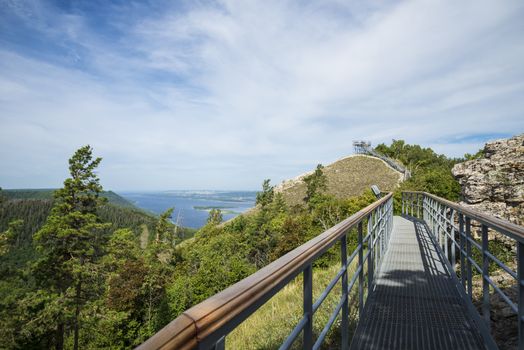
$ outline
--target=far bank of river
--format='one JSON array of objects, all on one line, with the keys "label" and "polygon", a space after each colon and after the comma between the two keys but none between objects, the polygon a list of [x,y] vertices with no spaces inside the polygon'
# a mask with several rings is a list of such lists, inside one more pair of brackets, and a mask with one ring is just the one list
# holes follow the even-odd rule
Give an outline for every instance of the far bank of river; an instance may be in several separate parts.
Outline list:
[{"label": "far bank of river", "polygon": [[175,208],[172,219],[173,222],[178,222],[182,226],[193,228],[199,228],[205,225],[210,210],[216,208],[221,210],[224,220],[228,220],[235,217],[249,209],[255,205],[256,195],[257,191],[180,191],[133,192],[119,192],[118,194],[130,201],[138,207],[156,214],[160,214],[169,208],[174,207]]}]

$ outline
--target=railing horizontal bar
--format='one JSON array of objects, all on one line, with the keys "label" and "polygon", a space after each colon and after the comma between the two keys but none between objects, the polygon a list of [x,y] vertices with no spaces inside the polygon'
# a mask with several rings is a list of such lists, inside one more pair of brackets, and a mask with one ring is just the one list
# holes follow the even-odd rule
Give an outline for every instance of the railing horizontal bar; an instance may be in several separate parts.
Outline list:
[{"label": "railing horizontal bar", "polygon": [[478,272],[482,274],[482,269],[471,256],[468,256],[467,258],[473,265],[478,271]]},{"label": "railing horizontal bar", "polygon": [[494,289],[504,300],[517,315],[518,313],[518,308],[509,298],[487,275],[483,275],[483,277]]},{"label": "railing horizontal bar", "polygon": [[473,245],[478,250],[481,252],[482,252],[482,247],[476,240],[471,237],[466,237],[468,241],[470,241]]},{"label": "railing horizontal bar", "polygon": [[347,269],[347,265],[343,267],[342,267],[337,274],[331,281],[325,289],[314,304],[313,307],[313,313],[315,313],[327,296],[328,295]]},{"label": "railing horizontal bar", "polygon": [[[486,251],[486,255],[494,262],[503,269],[515,279],[519,279],[518,278],[515,272],[511,270],[511,269],[501,262],[494,256],[490,253]],[[462,254],[467,255],[467,253],[465,249],[460,248],[460,246],[458,246],[459,252]],[[478,270],[479,266],[472,258],[473,257],[469,257],[470,261],[474,263],[475,265]]]},{"label": "railing horizontal bar", "polygon": [[512,223],[506,220],[497,218],[496,217],[484,214],[478,211],[464,206],[439,197],[426,192],[412,191],[408,193],[418,193],[423,194],[439,203],[444,205],[472,219],[512,238],[524,244],[524,227]]},{"label": "railing horizontal bar", "polygon": [[516,280],[518,279],[516,272],[515,272],[507,266],[497,258],[488,251],[486,251],[485,254],[494,262],[500,267],[503,269],[509,274]]},{"label": "railing horizontal bar", "polygon": [[[485,251],[486,255],[494,262],[500,267],[503,269],[515,279],[517,279],[518,278],[516,273],[508,267],[495,256],[488,251]],[[475,240],[471,238],[466,236],[465,234],[461,234],[464,238],[468,239],[476,248],[482,252],[482,248]],[[459,248],[462,253],[466,254],[465,250],[463,250]],[[459,246],[458,244],[457,247]]]},{"label": "railing horizontal bar", "polygon": [[331,316],[327,323],[318,337],[317,340],[313,346],[313,350],[319,349],[324,339],[337,317],[347,296],[347,294],[344,294],[341,299]]},{"label": "railing horizontal bar", "polygon": [[360,245],[359,243],[353,252],[348,259],[347,267],[348,266],[350,266],[354,259],[358,254],[359,251],[362,247],[361,243]]},{"label": "railing horizontal bar", "polygon": [[306,317],[302,317],[302,318],[289,335],[286,339],[284,343],[279,347],[279,350],[286,350],[290,348],[295,340],[303,329],[306,324],[308,320],[308,318]]},{"label": "railing horizontal bar", "polygon": [[376,243],[381,237],[383,235],[385,231],[384,229],[381,229],[376,236],[376,237],[373,241],[373,248],[376,244]]},{"label": "railing horizontal bar", "polygon": [[362,266],[359,266],[355,272],[348,286],[348,293],[351,292],[352,288],[356,281],[361,270],[362,270]]},{"label": "railing horizontal bar", "polygon": [[363,258],[363,261],[366,261],[368,258],[371,252],[371,250],[367,250],[367,251]]}]

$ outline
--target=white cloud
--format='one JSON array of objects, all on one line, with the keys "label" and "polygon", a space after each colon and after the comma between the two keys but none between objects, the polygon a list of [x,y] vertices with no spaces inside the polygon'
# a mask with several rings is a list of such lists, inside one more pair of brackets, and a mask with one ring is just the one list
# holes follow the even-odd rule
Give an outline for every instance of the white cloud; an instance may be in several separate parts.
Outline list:
[{"label": "white cloud", "polygon": [[[314,1],[307,4],[295,1],[225,1],[212,5],[194,4],[187,9],[166,7],[162,12],[144,12],[144,8],[122,8],[112,24],[121,34],[108,37],[80,14],[66,14],[49,6],[18,8],[18,16],[53,43],[62,35],[67,58],[51,60],[8,46],[0,52],[0,157],[4,166],[0,170],[0,187],[56,186],[62,179],[67,158],[77,146],[90,142],[105,159],[100,176],[109,188],[257,188],[264,177],[280,180],[303,172],[319,162],[327,163],[351,152],[351,140],[361,138],[387,143],[393,138],[432,147],[453,156],[476,151],[483,140],[462,141],[476,135],[515,134],[524,130],[524,101],[524,42],[523,5],[518,1],[434,1],[370,2]],[[52,28],[49,16],[56,20]]]}]

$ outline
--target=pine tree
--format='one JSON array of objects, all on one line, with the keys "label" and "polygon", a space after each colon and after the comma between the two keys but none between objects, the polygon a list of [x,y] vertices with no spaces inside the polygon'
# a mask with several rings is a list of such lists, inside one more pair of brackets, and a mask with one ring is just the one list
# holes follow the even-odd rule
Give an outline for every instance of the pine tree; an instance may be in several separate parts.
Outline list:
[{"label": "pine tree", "polygon": [[168,278],[172,275],[175,261],[175,241],[173,225],[169,221],[172,215],[174,208],[170,208],[161,214],[156,225],[155,239],[148,244],[145,254],[145,265],[147,272],[142,286],[145,297],[146,308],[146,312],[143,329],[141,330],[144,336],[149,337],[163,327],[166,323],[170,321],[171,316],[166,308],[167,303],[165,286]]},{"label": "pine tree", "polygon": [[320,194],[327,189],[327,178],[323,172],[324,167],[320,164],[318,164],[314,172],[308,176],[304,177],[304,181],[307,187],[306,191],[306,195],[304,201],[309,204],[312,199],[316,196]]},{"label": "pine tree", "polygon": [[102,248],[106,239],[104,232],[110,225],[101,223],[97,215],[97,210],[102,203],[100,195],[102,189],[95,171],[102,158],[93,159],[91,146],[84,146],[76,151],[69,161],[69,169],[71,177],[64,181],[64,187],[54,193],[55,202],[50,215],[41,230],[36,233],[34,237],[36,247],[41,256],[34,266],[40,289],[51,298],[42,312],[50,312],[51,306],[56,320],[54,342],[56,349],[63,349],[65,331],[73,330],[73,346],[75,350],[79,348],[80,325],[82,308],[97,297],[101,291],[101,272],[99,261],[103,253]]},{"label": "pine tree", "polygon": [[207,224],[213,225],[214,226],[219,224],[222,223],[223,219],[222,213],[220,209],[216,208],[214,208],[210,210],[207,220]]},{"label": "pine tree", "polygon": [[18,247],[20,243],[20,238],[22,235],[21,229],[24,223],[22,219],[17,219],[10,222],[6,231],[0,233],[0,255],[4,254],[12,248],[14,247]]},{"label": "pine tree", "polygon": [[256,196],[256,204],[261,206],[262,209],[266,208],[273,201],[274,193],[274,186],[270,186],[270,179],[265,179],[263,182],[262,188],[262,192],[258,192]]}]

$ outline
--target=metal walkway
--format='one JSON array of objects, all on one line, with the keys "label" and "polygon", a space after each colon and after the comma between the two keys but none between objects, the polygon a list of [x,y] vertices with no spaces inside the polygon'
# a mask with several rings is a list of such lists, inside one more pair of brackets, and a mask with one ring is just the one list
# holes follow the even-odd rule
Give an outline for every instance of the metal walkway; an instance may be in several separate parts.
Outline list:
[{"label": "metal walkway", "polygon": [[394,225],[388,250],[383,259],[375,287],[368,300],[352,342],[351,349],[485,349],[480,333],[468,311],[465,304],[444,262],[423,223],[394,216]]}]

